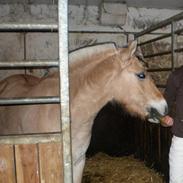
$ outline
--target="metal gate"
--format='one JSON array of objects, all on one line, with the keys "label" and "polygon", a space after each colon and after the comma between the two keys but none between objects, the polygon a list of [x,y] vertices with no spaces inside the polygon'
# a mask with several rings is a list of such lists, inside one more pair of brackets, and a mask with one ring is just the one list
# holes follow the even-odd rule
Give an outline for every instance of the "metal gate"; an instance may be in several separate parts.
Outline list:
[{"label": "metal gate", "polygon": [[[46,104],[60,104],[60,108],[61,128],[60,132],[56,133],[37,134],[0,136],[0,148],[4,148],[0,150],[0,157],[4,157],[0,161],[0,173],[0,182],[4,182],[8,183],[13,182],[25,182],[20,177],[19,179],[17,172],[16,165],[20,159],[19,156],[21,153],[19,152],[29,153],[29,149],[30,151],[35,153],[29,156],[39,156],[39,154],[37,153],[41,153],[41,149],[49,148],[53,148],[53,152],[55,149],[58,153],[63,154],[63,179],[57,180],[57,182],[71,183],[73,182],[72,173],[72,167],[71,144],[70,120],[69,97],[69,92],[68,69],[68,0],[58,0],[58,24],[18,24],[8,23],[0,24],[0,32],[29,32],[33,31],[44,32],[58,32],[59,38],[59,61],[57,60],[47,62],[43,61],[11,62],[0,62],[0,69],[9,68],[13,68],[11,69],[20,68],[18,69],[31,68],[58,67],[60,75],[60,96],[27,98],[22,98],[0,99],[0,105],[17,105]],[[1,171],[5,163],[7,167],[13,170],[9,172],[3,172]],[[40,174],[41,168],[39,164],[36,174]],[[42,179],[39,177],[40,178],[31,181],[35,182],[42,182]],[[57,163],[58,167],[58,171],[62,171],[61,164]],[[51,144],[53,142],[59,142],[58,146]],[[14,168],[10,165],[13,160],[14,164]],[[47,147],[40,143],[47,143],[48,147]],[[26,168],[26,163],[24,163],[23,168]],[[40,148],[38,152],[35,149]],[[35,157],[36,160],[41,157]],[[62,148],[58,147],[62,144]],[[47,159],[43,158],[43,162]],[[28,177],[31,175],[24,175]],[[62,150],[62,152],[58,152]],[[44,154],[44,150],[42,153]],[[13,177],[11,180],[11,176]]]},{"label": "metal gate", "polygon": [[180,36],[183,31],[183,28],[178,27],[177,24],[178,21],[183,20],[183,12],[182,12],[178,14],[157,24],[148,28],[145,30],[134,35],[135,38],[138,39],[141,37],[166,26],[171,25],[171,31],[170,33],[166,33],[162,35],[144,42],[139,42],[139,44],[137,45],[141,46],[158,41],[166,38],[171,37],[171,50],[153,54],[145,55],[144,54],[144,58],[149,58],[171,54],[171,68],[167,68],[151,69],[147,71],[151,72],[155,72],[168,71],[172,71],[175,69],[176,69],[174,65],[176,58],[176,53],[183,52],[183,48],[177,48],[177,38],[179,34]]}]

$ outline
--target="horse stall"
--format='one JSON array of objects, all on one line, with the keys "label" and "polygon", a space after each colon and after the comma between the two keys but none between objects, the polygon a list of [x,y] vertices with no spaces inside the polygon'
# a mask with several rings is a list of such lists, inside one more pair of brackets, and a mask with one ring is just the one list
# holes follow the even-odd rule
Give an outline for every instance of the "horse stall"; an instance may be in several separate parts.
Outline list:
[{"label": "horse stall", "polygon": [[[1,0],[0,5],[0,80],[15,74],[22,74],[40,77],[46,77],[55,72],[59,71],[59,86],[58,90],[59,96],[51,96],[47,95],[32,97],[19,96],[18,98],[12,97],[0,98],[0,107],[7,107],[41,105],[59,105],[60,130],[23,134],[17,133],[3,134],[0,129],[0,183],[73,183],[80,183],[80,181],[73,181],[73,164],[77,163],[72,161],[70,106],[68,70],[68,52],[74,50],[100,43],[113,42],[119,47],[126,47],[127,43],[135,38],[138,42],[140,57],[142,52],[145,61],[148,65],[148,70],[158,87],[163,93],[168,75],[174,70],[182,65],[182,24],[183,15],[180,2],[174,5],[169,2],[153,4],[144,2],[130,1],[90,1],[44,0],[39,1],[31,0]],[[115,101],[108,101],[98,112],[94,120],[90,145],[86,153],[87,158],[82,183],[108,183],[112,182],[119,183],[148,183],[152,182],[159,183],[168,182],[168,154],[171,141],[171,130],[160,125],[151,123],[129,113],[124,106]],[[15,85],[11,90],[18,90]],[[0,86],[0,92],[5,86]]]}]

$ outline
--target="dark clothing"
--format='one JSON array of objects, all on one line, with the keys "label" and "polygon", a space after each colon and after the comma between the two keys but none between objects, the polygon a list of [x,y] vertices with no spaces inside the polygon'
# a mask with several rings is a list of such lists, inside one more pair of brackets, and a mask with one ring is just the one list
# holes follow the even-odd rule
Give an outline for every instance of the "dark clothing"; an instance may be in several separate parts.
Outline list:
[{"label": "dark clothing", "polygon": [[[165,98],[167,101],[169,109],[171,111],[174,106],[175,103],[175,113],[173,117],[174,121],[174,123],[172,129],[173,134],[178,137],[183,137],[183,66],[182,66],[171,74],[168,79],[167,84],[167,86],[165,92]],[[171,113],[170,116],[172,116]]]}]

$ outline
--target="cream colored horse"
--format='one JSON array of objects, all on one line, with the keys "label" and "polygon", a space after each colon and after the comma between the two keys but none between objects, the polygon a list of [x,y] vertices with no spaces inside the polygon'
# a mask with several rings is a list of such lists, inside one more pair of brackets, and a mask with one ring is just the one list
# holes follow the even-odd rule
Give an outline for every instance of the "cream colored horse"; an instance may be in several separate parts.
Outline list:
[{"label": "cream colored horse", "polygon": [[[82,174],[85,162],[85,154],[89,144],[91,136],[91,130],[94,118],[101,108],[110,100],[115,99],[124,106],[131,114],[138,115],[142,118],[149,118],[153,117],[152,121],[156,121],[156,115],[161,116],[165,115],[167,109],[167,105],[163,97],[154,84],[140,61],[134,55],[136,48],[136,42],[132,42],[127,48],[117,48],[112,44],[106,44],[89,47],[81,49],[70,54],[70,93],[72,140],[72,148],[74,175],[74,183],[80,183],[82,178]],[[18,106],[6,106],[0,107],[0,134],[31,133],[60,131],[59,120],[59,105],[53,104],[55,105],[46,105]],[[26,75],[15,75],[7,78],[0,82],[0,98],[11,97],[25,97],[48,96],[58,96],[58,73],[55,73],[44,78],[38,78]]]}]

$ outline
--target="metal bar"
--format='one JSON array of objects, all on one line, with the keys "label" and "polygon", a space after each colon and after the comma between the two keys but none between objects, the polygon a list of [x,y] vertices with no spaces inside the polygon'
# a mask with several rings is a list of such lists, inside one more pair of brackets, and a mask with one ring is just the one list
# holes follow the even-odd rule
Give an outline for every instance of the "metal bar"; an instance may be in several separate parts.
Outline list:
[{"label": "metal bar", "polygon": [[135,34],[135,36],[136,38],[141,36],[145,34],[147,34],[153,31],[168,25],[171,24],[172,21],[178,21],[182,19],[183,17],[183,12],[182,12],[178,14],[163,21],[158,23],[155,25],[151,26],[145,30]]},{"label": "metal bar", "polygon": [[[159,68],[151,69],[147,69],[148,72],[162,72],[160,71],[164,72],[168,71],[172,71],[172,68],[170,67],[166,68]],[[179,67],[175,67],[174,70],[180,69],[179,68]]]},{"label": "metal bar", "polygon": [[[114,28],[113,29],[105,27],[106,28],[95,27],[95,30],[94,30],[90,28],[87,29],[85,26],[86,29],[84,31],[84,27],[82,30],[75,28],[77,29],[71,29],[70,28],[69,33],[83,33],[98,34],[102,34],[100,33],[105,34],[125,34],[123,33],[128,34],[133,34],[133,35],[137,33],[137,30],[136,32],[134,31],[130,32],[128,31],[124,31],[120,29]],[[156,35],[163,35],[166,33],[158,32],[154,32],[149,34]]]},{"label": "metal bar", "polygon": [[[89,30],[70,30],[69,33],[77,33],[86,34],[84,33],[88,34],[86,33],[93,34],[124,34],[124,31],[119,30],[119,31],[110,30],[112,31],[108,30],[97,30],[99,31],[95,30],[97,31]],[[128,32],[126,33],[130,33],[132,32]]]},{"label": "metal bar", "polygon": [[170,32],[169,34],[166,34],[162,36],[160,36],[156,38],[154,38],[150,40],[143,42],[139,43],[138,46],[142,46],[146,44],[147,44],[160,40],[171,36]]},{"label": "metal bar", "polygon": [[[164,39],[171,36],[171,33],[167,33],[169,34],[166,34],[162,36],[160,36],[156,38],[154,38],[150,40],[143,42],[139,43],[138,46],[140,46],[151,43],[152,42],[158,41],[159,40]],[[173,33],[177,34],[181,34],[179,33],[183,32],[183,27],[182,29],[177,30]]]},{"label": "metal bar", "polygon": [[0,64],[0,69],[11,68],[11,69],[18,68],[22,69],[26,68],[30,67],[28,68],[33,68],[48,67],[57,67],[59,66],[58,61],[52,60],[54,61],[38,61],[34,60],[36,61],[15,61],[11,62],[1,61]]},{"label": "metal bar", "polygon": [[21,135],[6,135],[0,136],[0,144],[30,144],[45,143],[56,142],[60,142],[61,136],[60,132],[58,133],[54,133],[50,134],[52,133],[46,134],[37,134],[25,135],[27,134]]},{"label": "metal bar", "polygon": [[161,84],[157,84],[155,85],[159,88],[166,88],[166,85]]},{"label": "metal bar", "polygon": [[174,67],[176,59],[177,53],[176,55],[175,51],[177,47],[177,42],[176,44],[177,40],[175,33],[176,26],[176,22],[172,22],[171,25],[171,63],[172,71],[174,71]]},{"label": "metal bar", "polygon": [[22,23],[4,23],[0,24],[0,32],[41,32],[39,31],[44,32],[57,32],[58,28],[58,25],[56,24],[40,24],[36,23],[38,24]]},{"label": "metal bar", "polygon": [[[165,51],[163,52],[157,53],[148,55],[144,55],[144,58],[149,58],[159,56],[168,55],[166,54],[171,54],[172,51]],[[183,48],[177,48],[179,49],[175,49],[174,52],[183,52]]]},{"label": "metal bar", "polygon": [[73,183],[73,177],[72,162],[72,158],[71,137],[71,131],[70,116],[69,95],[69,81],[68,77],[69,73],[68,62],[68,0],[58,0],[58,19],[59,27],[58,25],[59,39],[59,61],[60,85],[60,90],[61,104],[60,102],[61,116],[62,139],[63,153],[63,162],[64,168],[63,166],[64,178],[64,183]]},{"label": "metal bar", "polygon": [[129,34],[126,34],[126,44],[128,44],[129,40]]},{"label": "metal bar", "polygon": [[[21,23],[15,22],[13,23],[4,23],[0,24],[0,32],[58,32],[58,25],[53,23],[51,24],[41,24],[35,23],[37,24],[29,23]],[[89,30],[71,30],[68,32],[73,33],[94,33],[98,34],[103,33],[108,33],[121,34],[125,32],[120,30],[122,29],[118,29],[112,30],[108,29],[106,30],[95,30],[97,31]]]},{"label": "metal bar", "polygon": [[[0,32],[58,32],[58,28],[57,24],[36,24],[18,23],[3,23],[5,24],[0,24]],[[69,33],[82,33],[99,34],[124,34],[122,33],[131,34],[138,34],[135,32],[126,32],[119,30],[95,30],[97,31],[89,30],[70,30]],[[164,34],[162,33],[153,33],[151,34],[157,35]]]},{"label": "metal bar", "polygon": [[27,56],[26,43],[26,33],[25,32],[23,33],[24,39],[24,59],[22,59],[26,61],[27,60]]},{"label": "metal bar", "polygon": [[23,105],[38,104],[56,104],[60,103],[60,98],[58,97],[36,97],[32,98],[0,98],[0,106],[5,105]]},{"label": "metal bar", "polygon": [[[172,71],[172,68],[170,67],[168,68],[159,68],[151,69],[147,69],[148,72],[161,72],[162,71],[163,72],[168,71]],[[173,69],[179,69],[177,67]]]},{"label": "metal bar", "polygon": [[167,55],[171,53],[171,51],[166,51],[158,53],[157,53],[146,55],[144,55],[144,58],[149,58],[159,56]]}]

